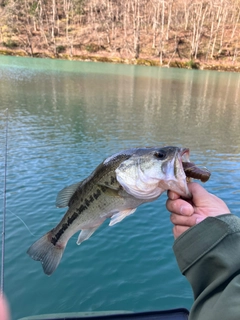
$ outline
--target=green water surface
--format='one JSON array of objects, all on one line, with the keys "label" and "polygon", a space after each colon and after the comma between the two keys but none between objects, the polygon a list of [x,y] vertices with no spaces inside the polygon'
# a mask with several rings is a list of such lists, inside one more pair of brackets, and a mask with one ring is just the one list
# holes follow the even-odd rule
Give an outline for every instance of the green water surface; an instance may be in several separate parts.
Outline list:
[{"label": "green water surface", "polygon": [[[210,181],[205,184],[207,189],[224,199],[234,213],[240,216],[240,174],[240,107],[239,103],[240,74],[226,73],[98,63],[10,57],[0,57],[0,181],[3,191],[6,107],[9,111],[6,242],[4,287],[11,307],[13,319],[31,315],[50,313],[115,310],[141,311],[182,307],[190,308],[192,301],[191,288],[179,270],[172,250],[173,238],[169,214],[165,208],[166,195],[162,195],[157,201],[139,207],[135,213],[112,227],[108,226],[109,221],[105,222],[88,241],[84,242],[80,247],[76,245],[77,235],[70,239],[61,262],[55,273],[49,277],[43,273],[40,263],[30,259],[26,253],[29,246],[58,223],[65,211],[54,206],[57,194],[64,186],[83,180],[109,155],[130,147],[176,145],[190,148],[191,160],[199,165],[208,167],[212,174]],[[2,213],[3,194],[0,190],[0,209]]]}]

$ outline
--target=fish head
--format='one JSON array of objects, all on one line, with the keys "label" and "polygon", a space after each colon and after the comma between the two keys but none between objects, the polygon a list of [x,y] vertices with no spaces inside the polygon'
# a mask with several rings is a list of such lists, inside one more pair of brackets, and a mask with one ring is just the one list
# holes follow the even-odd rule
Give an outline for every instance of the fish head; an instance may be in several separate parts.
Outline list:
[{"label": "fish head", "polygon": [[136,198],[148,200],[154,199],[161,195],[165,190],[171,190],[186,198],[192,198],[188,188],[186,176],[183,167],[182,162],[189,162],[189,149],[185,148],[174,147],[168,146],[169,147],[156,148],[142,148],[135,151],[130,158],[122,162],[115,171],[116,173],[116,178],[125,191]]}]

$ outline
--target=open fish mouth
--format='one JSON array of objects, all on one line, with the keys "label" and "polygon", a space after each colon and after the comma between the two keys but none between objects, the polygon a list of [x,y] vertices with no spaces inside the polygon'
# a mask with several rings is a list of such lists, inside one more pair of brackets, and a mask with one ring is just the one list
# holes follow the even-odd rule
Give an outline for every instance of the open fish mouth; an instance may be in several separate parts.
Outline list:
[{"label": "open fish mouth", "polygon": [[180,155],[182,162],[190,162],[189,157],[190,152],[188,148],[182,148],[180,151],[179,155]]},{"label": "open fish mouth", "polygon": [[197,167],[197,165],[192,162],[190,162],[189,157],[189,149],[185,148],[181,150],[180,155],[183,169],[187,178],[187,181],[190,182],[191,180],[191,178],[199,180],[202,182],[204,182],[208,181],[211,175],[211,172],[206,168],[205,167],[201,168]]},{"label": "open fish mouth", "polygon": [[171,179],[167,180],[167,184],[169,185],[169,190],[175,191],[177,193],[181,196],[188,199],[193,198],[188,188],[188,183],[193,179],[201,180],[202,182],[206,182],[210,177],[211,174],[210,171],[203,167],[202,168],[198,167],[194,162],[190,162],[190,153],[188,148],[181,148],[176,151],[174,159],[174,175],[175,176],[171,175]]}]

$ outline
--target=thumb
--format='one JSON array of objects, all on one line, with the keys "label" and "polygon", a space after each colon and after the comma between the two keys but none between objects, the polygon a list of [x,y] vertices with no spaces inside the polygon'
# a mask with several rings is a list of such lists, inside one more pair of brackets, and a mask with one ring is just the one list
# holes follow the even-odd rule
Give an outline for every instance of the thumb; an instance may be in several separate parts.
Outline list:
[{"label": "thumb", "polygon": [[209,196],[209,192],[205,189],[199,184],[195,182],[190,182],[192,183],[188,183],[188,187],[193,197],[192,199],[195,204],[198,204],[195,202],[198,202],[200,200],[205,199],[206,196]]},{"label": "thumb", "polygon": [[207,216],[216,216],[218,215],[230,213],[230,211],[225,202],[221,199],[204,189],[200,184],[196,183],[189,183],[188,188],[189,186],[189,190],[192,194],[192,201],[195,207],[197,207],[201,209],[201,213],[203,213]]}]

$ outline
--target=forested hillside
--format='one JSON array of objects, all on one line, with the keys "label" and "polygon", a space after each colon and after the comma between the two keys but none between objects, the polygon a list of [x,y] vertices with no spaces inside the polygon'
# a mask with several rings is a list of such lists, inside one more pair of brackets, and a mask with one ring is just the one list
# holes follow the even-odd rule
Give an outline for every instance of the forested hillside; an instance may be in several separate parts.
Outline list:
[{"label": "forested hillside", "polygon": [[240,17],[240,0],[213,0],[209,1],[197,0],[0,0],[0,43],[2,51],[12,50],[34,56],[70,57],[97,56],[114,59],[149,59],[160,64],[169,64],[173,61],[197,61],[210,62],[217,59],[221,63],[236,65],[240,62],[240,45],[239,41],[240,27],[239,21]]}]

